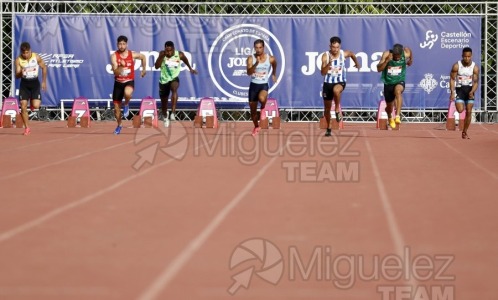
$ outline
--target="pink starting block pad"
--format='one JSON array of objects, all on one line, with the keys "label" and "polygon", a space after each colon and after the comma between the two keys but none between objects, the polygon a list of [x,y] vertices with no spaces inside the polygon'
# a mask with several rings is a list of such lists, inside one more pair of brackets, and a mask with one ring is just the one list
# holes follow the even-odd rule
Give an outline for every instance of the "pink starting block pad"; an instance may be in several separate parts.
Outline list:
[{"label": "pink starting block pad", "polygon": [[[376,128],[381,129],[387,129],[388,124],[388,116],[385,110],[386,108],[386,102],[383,98],[379,103],[377,114],[377,117]],[[396,114],[396,109],[397,108],[393,107],[392,116],[394,117]]]},{"label": "pink starting block pad", "polygon": [[270,119],[270,120],[275,117],[279,117],[279,110],[277,100],[274,98],[268,98],[265,106],[265,110],[266,118]]},{"label": "pink starting block pad", "polygon": [[460,129],[463,129],[463,126],[466,115],[466,110],[462,111],[462,113],[458,113],[456,109],[455,101],[450,101],[448,109],[446,128],[448,130],[456,130],[456,119],[460,120],[459,121],[459,125]]},{"label": "pink starting block pad", "polygon": [[0,126],[4,126],[1,124],[4,116],[6,115],[10,115],[11,119],[16,118],[16,117],[20,112],[18,99],[14,97],[7,97],[9,98],[4,98],[2,108],[0,120]]},{"label": "pink starting block pad", "polygon": [[264,111],[262,111],[263,115],[260,115],[260,122],[259,124],[261,129],[269,129],[271,123],[273,129],[280,129],[280,123],[281,125],[280,119],[278,103],[276,99],[274,98],[267,98],[267,99]]},{"label": "pink starting block pad", "polygon": [[141,100],[140,110],[139,114],[141,118],[142,123],[143,123],[144,119],[148,117],[152,117],[152,126],[155,128],[159,127],[158,126],[158,117],[156,100],[152,97],[151,96],[147,96]]},{"label": "pink starting block pad", "polygon": [[203,120],[205,120],[207,116],[208,117],[212,116],[214,121],[213,128],[218,128],[218,120],[216,108],[214,99],[207,97],[205,97],[200,100],[197,112],[197,116],[201,116]]},{"label": "pink starting block pad", "polygon": [[84,97],[79,97],[74,99],[72,107],[71,117],[76,117],[76,123],[81,122],[81,118],[86,117],[88,121],[88,125],[84,127],[90,126],[90,119],[91,119],[90,115],[90,111],[88,101],[88,99]]}]

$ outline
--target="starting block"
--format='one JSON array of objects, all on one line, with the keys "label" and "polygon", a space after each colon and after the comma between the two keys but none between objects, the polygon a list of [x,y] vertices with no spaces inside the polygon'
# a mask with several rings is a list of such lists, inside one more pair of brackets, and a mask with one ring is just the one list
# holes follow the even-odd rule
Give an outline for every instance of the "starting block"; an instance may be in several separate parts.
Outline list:
[{"label": "starting block", "polygon": [[77,117],[75,116],[69,116],[67,122],[67,126],[68,128],[72,128],[76,127],[77,123]]},{"label": "starting block", "polygon": [[90,126],[90,117],[88,116],[84,116],[80,118],[80,127],[83,128],[89,128]]},{"label": "starting block", "polygon": [[207,97],[205,97],[200,100],[198,108],[196,117],[194,119],[194,128],[202,128],[204,123],[206,128],[218,128],[218,120],[216,108],[214,99]]},{"label": "starting block", "polygon": [[198,115],[194,117],[194,127],[197,128],[202,128],[203,124],[203,117],[199,115]]},{"label": "starting block", "polygon": [[10,97],[3,99],[3,102],[0,121],[0,127],[9,128],[14,127],[11,125],[15,124],[16,127],[23,127],[22,119],[20,115],[19,104],[18,99],[14,97]]},{"label": "starting block", "polygon": [[16,128],[23,128],[24,124],[22,119],[21,114],[16,114],[15,123]]},{"label": "starting block", "polygon": [[158,126],[158,117],[156,100],[152,96],[148,96],[143,98],[141,102],[140,108],[139,115],[134,116],[132,120],[134,128],[140,128],[143,124],[147,129],[152,127],[157,128]]},{"label": "starting block", "polygon": [[155,125],[153,125],[153,120],[154,120],[153,118],[149,116],[150,117],[145,117],[143,118],[144,122],[143,120],[144,126],[146,128],[151,128]]},{"label": "starting block", "polygon": [[2,117],[2,121],[1,123],[3,128],[10,128],[14,127],[12,125],[12,117],[9,115],[3,115]]},{"label": "starting block", "polygon": [[262,130],[263,129],[268,129],[270,126],[274,129],[280,129],[281,122],[277,100],[274,98],[268,98],[265,107],[264,114],[265,114],[262,119],[260,115],[260,120],[259,124]]},{"label": "starting block", "polygon": [[455,101],[450,101],[449,105],[448,110],[446,125],[446,130],[456,130],[456,120],[459,120],[458,125],[460,131],[462,131],[464,126],[465,116],[466,118],[466,113],[465,109],[462,113],[458,113],[456,109]]},{"label": "starting block", "polygon": [[[344,129],[344,123],[342,118],[340,122],[337,122],[336,117],[335,107],[335,103],[333,101],[330,113],[331,117],[330,121],[332,130]],[[325,117],[321,117],[319,123],[319,128],[322,129],[327,129],[327,123]],[[342,109],[340,105],[339,106],[339,112],[342,116]]]},{"label": "starting block", "polygon": [[79,122],[80,127],[86,128],[90,127],[90,111],[88,101],[88,99],[84,97],[79,97],[74,99],[73,103],[72,110],[70,117],[68,118],[67,127],[76,127]]},{"label": "starting block", "polygon": [[[386,108],[386,103],[384,99],[382,99],[379,103],[377,114],[377,117],[376,128],[382,130],[386,130],[390,129],[390,126],[388,126],[388,116],[385,110]],[[394,106],[391,115],[394,116],[396,115],[396,109]],[[399,130],[399,124],[397,124],[395,129],[391,129],[394,130]]]}]

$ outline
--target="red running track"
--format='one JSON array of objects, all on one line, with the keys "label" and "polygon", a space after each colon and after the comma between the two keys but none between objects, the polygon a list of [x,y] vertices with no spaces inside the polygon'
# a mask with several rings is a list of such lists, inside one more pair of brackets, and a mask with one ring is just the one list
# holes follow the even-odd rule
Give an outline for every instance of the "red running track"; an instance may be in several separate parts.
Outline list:
[{"label": "red running track", "polygon": [[469,133],[471,140],[461,140],[459,132],[443,130],[443,124],[402,124],[401,131],[380,131],[372,124],[349,124],[326,140],[317,123],[285,123],[280,130],[263,130],[257,138],[251,137],[251,123],[221,123],[219,129],[193,129],[191,123],[175,122],[171,128],[124,128],[121,135],[113,136],[114,122],[93,122],[91,128],[67,128],[64,122],[32,122],[32,135],[21,136],[22,129],[0,129],[0,299],[383,299],[495,299],[498,289],[493,275],[498,268],[497,210],[498,158],[498,125],[472,124]]}]

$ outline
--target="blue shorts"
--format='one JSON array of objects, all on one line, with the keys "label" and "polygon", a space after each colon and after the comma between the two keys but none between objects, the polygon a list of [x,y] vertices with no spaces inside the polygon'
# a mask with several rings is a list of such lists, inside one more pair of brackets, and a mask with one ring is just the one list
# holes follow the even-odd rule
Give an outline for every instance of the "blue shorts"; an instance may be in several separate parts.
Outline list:
[{"label": "blue shorts", "polygon": [[455,99],[455,102],[458,103],[470,104],[474,104],[474,99],[463,100],[461,99]]},{"label": "blue shorts", "polygon": [[269,87],[268,83],[259,84],[251,82],[249,88],[249,102],[254,102],[258,101],[258,98],[260,91],[265,90],[263,91],[268,91]]},{"label": "blue shorts", "polygon": [[469,96],[469,94],[472,88],[471,86],[464,86],[460,87],[457,87],[456,90],[456,97],[455,102],[458,103],[472,104],[474,103],[474,99],[470,99]]}]

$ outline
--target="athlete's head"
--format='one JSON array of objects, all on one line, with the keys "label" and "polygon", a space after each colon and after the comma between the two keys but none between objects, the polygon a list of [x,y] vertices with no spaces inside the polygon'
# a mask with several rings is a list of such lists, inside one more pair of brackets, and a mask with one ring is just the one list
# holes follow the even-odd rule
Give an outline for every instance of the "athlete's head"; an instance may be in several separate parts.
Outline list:
[{"label": "athlete's head", "polygon": [[403,45],[399,44],[395,44],[393,47],[393,49],[391,50],[393,58],[393,60],[398,61],[401,59],[402,54],[404,50],[404,49]]},{"label": "athlete's head", "polygon": [[464,47],[462,51],[462,64],[467,66],[471,64],[472,60],[472,49],[469,47]]},{"label": "athlete's head", "polygon": [[175,51],[175,47],[173,42],[171,41],[167,41],[164,46],[165,48],[165,54],[168,58],[173,56]]},{"label": "athlete's head", "polygon": [[117,42],[118,50],[121,52],[125,52],[127,49],[127,44],[128,40],[126,36],[125,36],[122,35],[117,38]]},{"label": "athlete's head", "polygon": [[31,56],[31,47],[29,43],[27,42],[22,42],[20,46],[21,56],[25,59],[29,59]]},{"label": "athlete's head", "polygon": [[255,41],[254,40],[254,45],[255,55],[258,56],[263,54],[264,52],[264,40],[260,39],[259,39]]},{"label": "athlete's head", "polygon": [[330,38],[330,49],[332,54],[335,55],[339,53],[340,48],[341,44],[341,40],[339,37],[335,36]]}]

